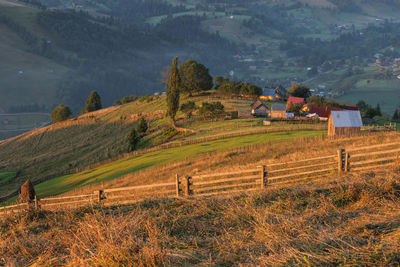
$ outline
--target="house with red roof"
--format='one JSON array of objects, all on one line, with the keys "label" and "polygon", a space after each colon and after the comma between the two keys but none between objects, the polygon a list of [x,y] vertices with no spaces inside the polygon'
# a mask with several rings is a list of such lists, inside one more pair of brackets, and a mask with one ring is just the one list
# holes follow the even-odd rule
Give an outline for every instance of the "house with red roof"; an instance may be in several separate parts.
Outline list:
[{"label": "house with red roof", "polygon": [[304,98],[290,96],[287,101],[287,103],[286,108],[289,109],[289,106],[292,104],[296,105],[297,104],[304,104],[305,101]]},{"label": "house with red roof", "polygon": [[287,108],[290,104],[304,104],[304,98],[301,97],[289,96],[288,100],[286,104]]},{"label": "house with red roof", "polygon": [[313,114],[313,113],[317,114],[319,118],[324,119],[328,119],[331,113],[331,111],[340,111],[344,109],[332,107],[320,106],[312,105],[311,108],[310,113]]}]

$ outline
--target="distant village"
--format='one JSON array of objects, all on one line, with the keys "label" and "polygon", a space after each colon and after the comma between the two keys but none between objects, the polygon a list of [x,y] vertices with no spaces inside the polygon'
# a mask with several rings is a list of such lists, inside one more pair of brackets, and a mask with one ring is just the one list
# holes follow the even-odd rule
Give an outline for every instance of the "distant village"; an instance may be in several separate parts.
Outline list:
[{"label": "distant village", "polygon": [[[275,89],[273,88],[264,88],[262,93],[255,102],[250,105],[250,111],[238,110],[238,118],[251,118],[262,117],[266,119],[262,122],[266,126],[270,125],[274,121],[283,121],[303,123],[324,122],[328,122],[328,136],[352,136],[360,134],[361,128],[363,125],[361,114],[357,106],[345,104],[340,105],[338,104],[315,102],[307,103],[305,98],[299,97],[289,96],[285,102],[287,91],[282,88]],[[316,100],[322,100],[317,95]]]}]

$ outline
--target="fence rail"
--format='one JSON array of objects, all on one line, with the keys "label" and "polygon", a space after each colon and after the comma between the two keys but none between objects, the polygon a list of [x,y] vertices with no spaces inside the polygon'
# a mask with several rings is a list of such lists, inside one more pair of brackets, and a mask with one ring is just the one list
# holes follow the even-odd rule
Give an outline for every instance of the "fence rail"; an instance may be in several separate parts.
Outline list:
[{"label": "fence rail", "polygon": [[86,205],[102,205],[106,206],[132,204],[149,198],[176,197],[200,197],[226,194],[230,193],[259,190],[271,186],[308,181],[315,179],[352,172],[360,172],[374,170],[385,167],[394,166],[394,163],[400,164],[400,142],[345,149],[339,149],[335,155],[329,155],[294,161],[290,161],[265,165],[259,167],[226,172],[201,174],[181,176],[176,175],[173,182],[97,190],[91,194],[59,197],[49,197],[41,199],[36,199],[31,203],[26,203],[8,206],[0,207],[0,214],[15,213],[34,208],[39,209],[48,209],[73,208]]}]

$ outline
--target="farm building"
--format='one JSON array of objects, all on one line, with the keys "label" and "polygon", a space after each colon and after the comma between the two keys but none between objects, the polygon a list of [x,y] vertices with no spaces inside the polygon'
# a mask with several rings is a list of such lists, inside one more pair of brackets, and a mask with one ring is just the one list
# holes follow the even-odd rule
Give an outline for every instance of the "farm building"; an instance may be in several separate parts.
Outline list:
[{"label": "farm building", "polygon": [[286,118],[286,106],[282,104],[273,104],[271,107],[271,118]]},{"label": "farm building", "polygon": [[260,116],[268,116],[269,111],[267,107],[259,100],[256,100],[251,106],[251,112],[253,115]]},{"label": "farm building", "polygon": [[328,136],[355,136],[360,134],[360,130],[363,125],[360,112],[358,111],[351,111],[348,110],[344,111],[332,111],[329,118],[328,129]]}]

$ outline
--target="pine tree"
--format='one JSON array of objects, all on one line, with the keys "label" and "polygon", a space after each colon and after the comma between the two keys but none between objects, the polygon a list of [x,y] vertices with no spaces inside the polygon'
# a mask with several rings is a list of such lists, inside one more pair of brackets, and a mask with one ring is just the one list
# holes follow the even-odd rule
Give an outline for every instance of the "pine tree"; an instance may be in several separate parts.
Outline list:
[{"label": "pine tree", "polygon": [[145,134],[148,129],[148,124],[144,117],[142,117],[139,122],[137,128],[137,132],[140,134]]},{"label": "pine tree", "polygon": [[396,109],[393,115],[392,120],[395,121],[399,120],[399,116],[398,109]]},{"label": "pine tree", "polygon": [[179,108],[179,104],[180,92],[179,93],[181,81],[178,70],[178,57],[175,57],[173,60],[170,73],[169,79],[166,88],[167,98],[167,102],[168,114],[171,118],[174,125],[175,125],[175,120],[176,114]]},{"label": "pine tree", "polygon": [[98,110],[102,108],[101,99],[99,95],[96,91],[92,91],[88,97],[86,101],[85,107],[82,109],[81,113],[86,113]]},{"label": "pine tree", "polygon": [[380,110],[380,106],[381,105],[377,104],[376,109],[376,115],[378,116],[382,116],[381,109]]},{"label": "pine tree", "polygon": [[132,128],[128,136],[128,144],[129,142],[128,152],[135,150],[136,146],[139,141],[140,137],[136,129],[134,128]]}]

